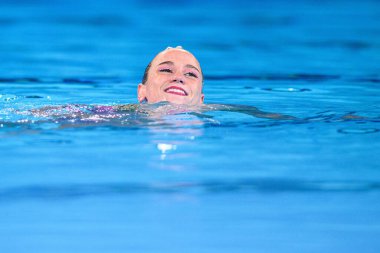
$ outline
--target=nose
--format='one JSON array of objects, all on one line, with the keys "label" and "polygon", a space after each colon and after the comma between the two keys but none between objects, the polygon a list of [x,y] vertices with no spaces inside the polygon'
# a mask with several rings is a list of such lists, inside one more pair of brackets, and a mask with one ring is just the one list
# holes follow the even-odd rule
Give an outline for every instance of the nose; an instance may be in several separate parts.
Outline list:
[{"label": "nose", "polygon": [[177,77],[173,79],[172,82],[173,83],[177,83],[184,84],[184,82],[181,78]]},{"label": "nose", "polygon": [[171,82],[176,83],[178,83],[183,84],[183,80],[180,78],[176,78]]},{"label": "nose", "polygon": [[175,73],[171,82],[174,83],[184,84],[184,80],[179,73]]}]

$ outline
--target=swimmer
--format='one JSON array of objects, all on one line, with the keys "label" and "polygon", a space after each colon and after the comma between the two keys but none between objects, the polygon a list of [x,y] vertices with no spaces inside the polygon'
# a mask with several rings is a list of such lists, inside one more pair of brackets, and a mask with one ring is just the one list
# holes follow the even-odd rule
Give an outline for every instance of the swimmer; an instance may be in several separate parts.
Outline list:
[{"label": "swimmer", "polygon": [[[134,104],[112,105],[96,105],[74,104],[55,106],[47,106],[26,111],[15,111],[16,114],[34,117],[32,122],[53,122],[58,123],[62,126],[75,127],[108,125],[123,126],[137,122],[142,121],[159,119],[168,115],[182,114],[187,113],[200,118],[208,118],[207,112],[216,111],[223,111],[240,113],[249,115],[259,118],[278,120],[297,120],[298,123],[306,122],[314,118],[298,119],[292,116],[276,113],[265,112],[260,110],[253,106],[243,105],[217,104],[208,104],[204,103],[205,97],[203,90],[204,79],[202,70],[199,62],[193,54],[181,47],[171,48],[169,47],[156,55],[146,68],[141,82],[137,87],[137,99],[139,103]],[[342,117],[338,117],[337,120],[361,120],[367,118],[349,113]]]},{"label": "swimmer", "polygon": [[[204,76],[199,62],[193,54],[180,46],[174,47],[169,47],[156,55],[146,68],[141,82],[138,86],[137,90],[138,100],[140,104],[154,104],[162,102],[168,102],[167,107],[176,107],[179,113],[187,111],[205,112],[210,111],[229,111],[248,114],[259,118],[280,119],[294,119],[294,117],[280,114],[263,112],[252,106],[231,105],[219,104],[204,104],[204,95],[203,90]],[[119,111],[122,110],[127,111],[131,109],[136,110],[136,105],[119,105],[114,108]],[[160,112],[165,111],[164,107],[159,107]],[[140,105],[140,110],[144,107]]]},{"label": "swimmer", "polygon": [[99,115],[103,118],[113,114],[137,114],[155,118],[170,114],[191,113],[198,113],[201,117],[201,114],[210,111],[227,111],[247,114],[256,117],[261,118],[281,120],[290,120],[295,119],[294,117],[277,113],[264,112],[252,106],[240,105],[214,104],[204,104],[204,98],[203,87],[204,79],[202,70],[199,62],[192,53],[179,46],[174,48],[170,47],[158,53],[146,67],[142,80],[137,87],[137,97],[139,104],[130,104],[109,106],[99,105],[75,105],[53,106],[30,110],[35,116],[46,117],[50,116],[68,119],[73,118],[93,118],[94,115]]}]

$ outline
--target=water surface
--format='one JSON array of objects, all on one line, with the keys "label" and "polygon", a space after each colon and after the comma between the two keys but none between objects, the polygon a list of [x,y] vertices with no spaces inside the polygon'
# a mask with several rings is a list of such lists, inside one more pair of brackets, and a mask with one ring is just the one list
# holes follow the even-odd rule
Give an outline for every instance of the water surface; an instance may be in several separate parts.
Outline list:
[{"label": "water surface", "polygon": [[[153,1],[39,1],[2,1],[0,5],[0,158],[0,252],[304,252],[378,252],[380,227],[380,162],[378,158],[380,147],[379,117],[380,7],[378,1],[296,1],[289,3],[278,1],[220,1],[165,1],[160,3]],[[72,104],[93,105],[114,105],[136,103],[136,90],[145,66],[156,53],[166,47],[179,45],[189,49],[200,59],[205,75],[205,102],[258,107],[262,111],[291,115],[300,119],[294,121],[258,118],[244,113],[212,111],[200,115],[186,112],[170,114],[155,118],[125,115],[121,118],[94,117],[89,121],[55,121],[54,117],[36,118],[20,113],[47,106],[59,106]]]}]

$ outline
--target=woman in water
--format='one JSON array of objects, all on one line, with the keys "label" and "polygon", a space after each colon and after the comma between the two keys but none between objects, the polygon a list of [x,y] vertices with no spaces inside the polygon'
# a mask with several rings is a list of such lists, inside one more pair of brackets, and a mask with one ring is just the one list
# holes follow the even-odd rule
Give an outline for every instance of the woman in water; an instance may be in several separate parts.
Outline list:
[{"label": "woman in water", "polygon": [[123,115],[132,113],[134,114],[147,115],[151,117],[158,117],[170,114],[189,113],[197,113],[198,115],[208,111],[228,111],[242,113],[261,118],[284,120],[296,119],[291,116],[274,113],[263,112],[252,106],[216,104],[204,104],[204,98],[203,87],[204,79],[202,70],[199,62],[193,54],[181,47],[172,48],[168,48],[157,54],[147,66],[144,73],[142,81],[138,86],[137,91],[137,97],[140,104],[133,104],[109,106],[68,105],[59,107],[53,106],[49,107],[45,107],[32,111],[35,116],[47,117],[51,116],[63,118],[84,118],[99,115],[103,118],[108,116]]}]

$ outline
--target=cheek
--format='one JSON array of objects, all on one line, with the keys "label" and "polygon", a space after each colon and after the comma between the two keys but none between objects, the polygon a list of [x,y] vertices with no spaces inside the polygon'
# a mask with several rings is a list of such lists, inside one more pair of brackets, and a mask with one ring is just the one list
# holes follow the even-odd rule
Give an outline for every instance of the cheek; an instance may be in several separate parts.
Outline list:
[{"label": "cheek", "polygon": [[194,95],[198,96],[198,95],[202,94],[202,84],[199,83],[195,83],[192,88],[193,94]]},{"label": "cheek", "polygon": [[147,90],[147,95],[152,98],[156,97],[160,97],[162,95],[161,86],[157,83],[151,83]]}]

